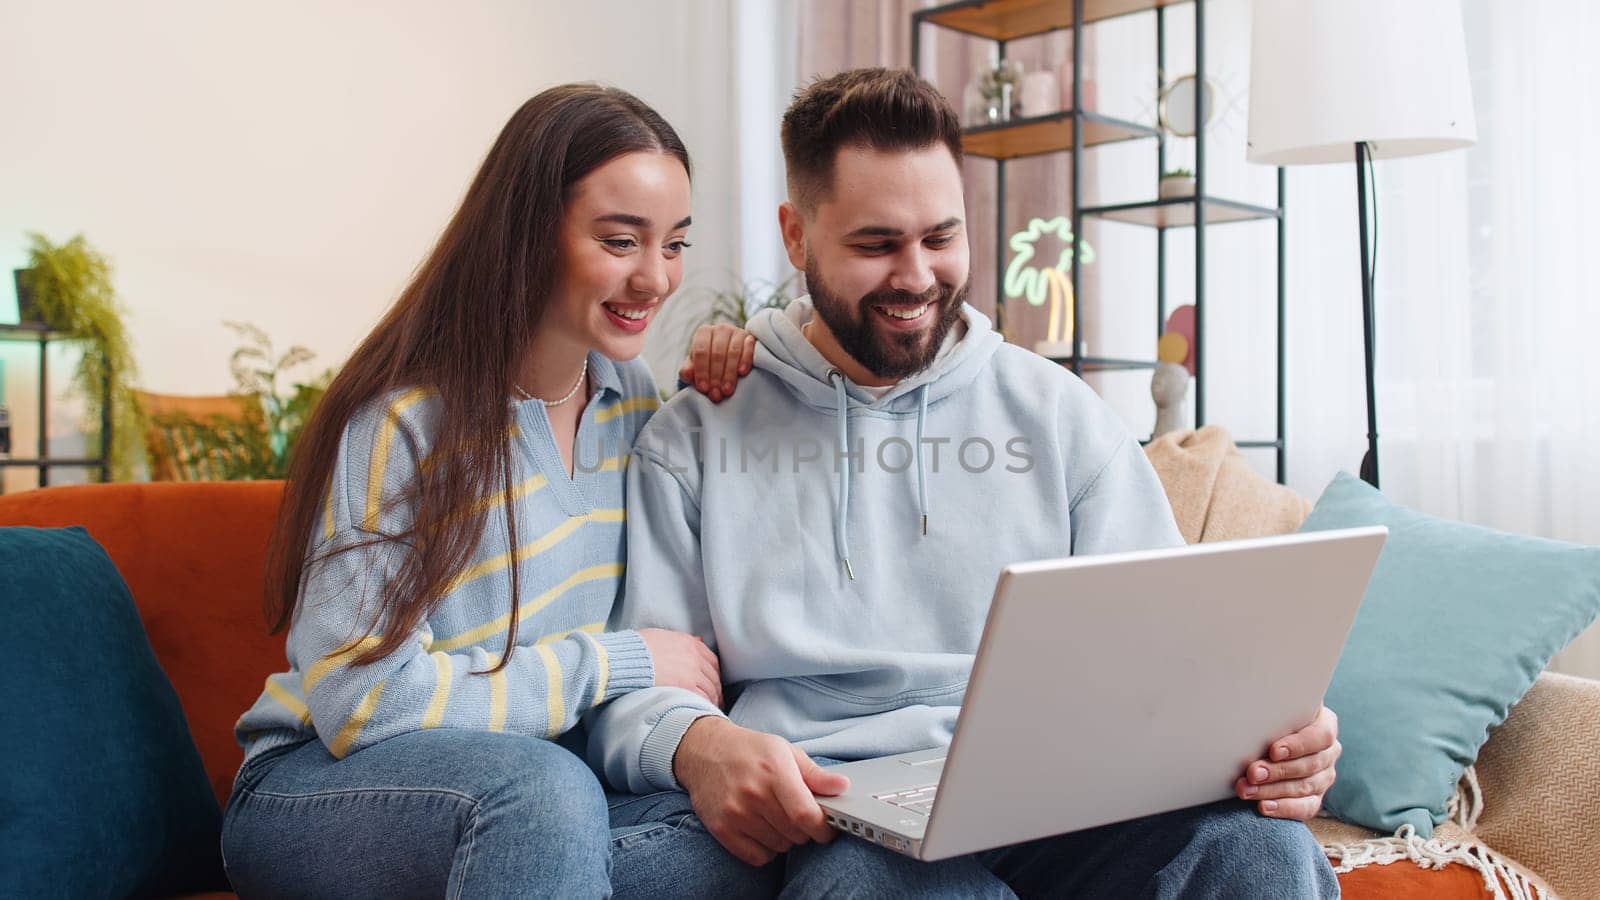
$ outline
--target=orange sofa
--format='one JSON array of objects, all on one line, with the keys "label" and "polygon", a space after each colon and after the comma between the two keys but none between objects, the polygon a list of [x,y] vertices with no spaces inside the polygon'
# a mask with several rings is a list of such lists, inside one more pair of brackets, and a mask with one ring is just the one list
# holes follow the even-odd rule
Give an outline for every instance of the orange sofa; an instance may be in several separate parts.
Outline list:
[{"label": "orange sofa", "polygon": [[[59,487],[0,496],[0,525],[60,526],[81,525],[106,549],[132,591],[151,645],[179,697],[219,803],[225,801],[242,755],[231,734],[236,718],[255,700],[267,675],[285,666],[283,638],[266,634],[261,605],[265,552],[283,486],[278,482],[198,483],[99,484]],[[1477,898],[1489,896],[1479,875],[1458,865],[1434,872],[1404,862],[1358,869],[1340,877],[1347,898]]]}]

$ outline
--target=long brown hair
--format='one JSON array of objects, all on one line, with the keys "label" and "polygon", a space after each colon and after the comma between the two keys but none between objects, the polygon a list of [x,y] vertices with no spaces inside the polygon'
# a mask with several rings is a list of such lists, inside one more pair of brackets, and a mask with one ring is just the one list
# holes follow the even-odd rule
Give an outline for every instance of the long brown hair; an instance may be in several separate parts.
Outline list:
[{"label": "long brown hair", "polygon": [[[470,563],[483,536],[484,517],[458,514],[493,491],[512,496],[511,443],[504,438],[512,424],[510,373],[530,345],[560,271],[558,230],[574,185],[605,162],[632,151],[672,154],[690,171],[689,155],[677,134],[659,114],[628,92],[596,85],[572,84],[547,89],[523,104],[501,131],[444,232],[399,299],[346,362],[319,403],[296,448],[268,555],[264,611],[274,633],[292,621],[309,568],[329,555],[384,541],[398,541],[410,547],[403,565],[378,599],[370,621],[353,623],[352,642],[376,633],[380,640],[353,660],[358,665],[375,661],[398,649],[438,606],[455,575]],[[440,410],[431,446],[448,449],[420,467],[404,495],[386,500],[415,512],[405,530],[311,556],[310,548],[345,429],[359,409],[397,388],[426,387],[437,394]],[[506,666],[518,636],[518,565],[512,564],[507,647],[492,672]],[[510,544],[517,547],[514,503],[503,504]]]}]

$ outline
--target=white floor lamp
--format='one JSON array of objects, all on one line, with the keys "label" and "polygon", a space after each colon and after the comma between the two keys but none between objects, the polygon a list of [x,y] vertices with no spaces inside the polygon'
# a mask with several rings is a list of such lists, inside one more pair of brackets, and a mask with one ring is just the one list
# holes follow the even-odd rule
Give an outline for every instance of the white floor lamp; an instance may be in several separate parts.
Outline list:
[{"label": "white floor lamp", "polygon": [[1375,402],[1374,248],[1368,241],[1368,173],[1372,160],[1426,154],[1471,146],[1476,136],[1459,0],[1255,0],[1253,5],[1248,160],[1278,166],[1355,162],[1359,228],[1368,432],[1368,448],[1361,467],[1362,478],[1378,487],[1378,441]]}]

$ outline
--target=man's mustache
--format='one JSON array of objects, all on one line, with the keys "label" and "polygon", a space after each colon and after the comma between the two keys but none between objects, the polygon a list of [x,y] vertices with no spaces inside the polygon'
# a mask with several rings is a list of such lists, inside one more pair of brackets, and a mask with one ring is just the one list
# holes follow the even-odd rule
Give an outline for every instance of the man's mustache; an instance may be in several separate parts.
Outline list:
[{"label": "man's mustache", "polygon": [[955,287],[941,283],[937,283],[927,291],[920,294],[913,294],[904,290],[886,289],[874,291],[862,297],[859,303],[865,305],[914,306],[926,303],[936,303],[942,306],[960,293]]}]

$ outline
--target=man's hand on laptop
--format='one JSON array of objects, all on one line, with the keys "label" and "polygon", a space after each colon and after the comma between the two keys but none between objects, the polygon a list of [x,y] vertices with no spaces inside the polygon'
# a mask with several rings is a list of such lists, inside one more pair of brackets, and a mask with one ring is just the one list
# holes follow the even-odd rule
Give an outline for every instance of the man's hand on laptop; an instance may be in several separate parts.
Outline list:
[{"label": "man's hand on laptop", "polygon": [[1239,797],[1256,803],[1259,812],[1264,816],[1310,821],[1320,810],[1323,797],[1336,780],[1335,764],[1342,750],[1337,738],[1337,715],[1324,706],[1314,721],[1296,732],[1271,743],[1268,752],[1270,759],[1260,759],[1249,764],[1235,786]]},{"label": "man's hand on laptop", "polygon": [[805,753],[779,737],[740,727],[716,715],[698,718],[684,734],[674,759],[674,775],[690,796],[693,808],[707,829],[732,855],[753,866],[763,866],[777,855],[807,841],[830,842],[835,835],[812,793],[833,796],[849,788],[849,779],[818,766]]}]

